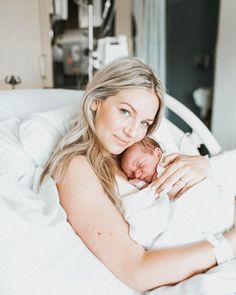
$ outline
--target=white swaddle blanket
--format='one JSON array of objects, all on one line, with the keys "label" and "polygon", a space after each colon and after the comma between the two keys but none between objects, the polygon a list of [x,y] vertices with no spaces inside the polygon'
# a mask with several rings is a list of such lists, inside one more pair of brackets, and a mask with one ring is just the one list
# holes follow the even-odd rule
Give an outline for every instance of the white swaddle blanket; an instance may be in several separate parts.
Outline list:
[{"label": "white swaddle blanket", "polygon": [[[214,232],[220,232],[231,228],[234,222],[235,194],[221,186],[214,185],[210,179],[205,180],[195,186],[174,202],[169,201],[168,195],[164,195],[157,199],[149,188],[139,190],[122,178],[117,177],[118,190],[120,195],[123,206],[123,215],[130,225],[130,235],[134,240],[148,249],[158,248],[182,244],[205,239],[205,233]],[[176,285],[160,287],[144,293],[150,295],[185,295],[189,294],[208,295],[231,295],[236,294],[236,259],[233,259],[208,271],[208,272],[196,275],[183,281]]]},{"label": "white swaddle blanket", "polygon": [[233,193],[219,186],[213,184],[211,179],[207,179],[196,185],[175,201],[170,201],[167,195],[163,195],[159,199],[155,197],[154,193],[148,187],[140,191],[122,178],[118,177],[117,180],[119,193],[123,207],[123,215],[130,225],[130,234],[132,238],[147,249],[178,245],[205,239],[206,233],[215,233],[224,231],[229,229],[233,226],[234,218],[235,199]]}]

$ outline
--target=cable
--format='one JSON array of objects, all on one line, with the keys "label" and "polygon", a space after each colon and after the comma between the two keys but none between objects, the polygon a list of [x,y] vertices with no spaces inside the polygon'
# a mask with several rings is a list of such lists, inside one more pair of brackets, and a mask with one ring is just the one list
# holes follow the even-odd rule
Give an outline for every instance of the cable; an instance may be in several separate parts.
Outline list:
[{"label": "cable", "polygon": [[111,5],[111,1],[110,0],[106,0],[104,10],[102,15],[102,19],[105,20],[107,16],[109,9]]}]

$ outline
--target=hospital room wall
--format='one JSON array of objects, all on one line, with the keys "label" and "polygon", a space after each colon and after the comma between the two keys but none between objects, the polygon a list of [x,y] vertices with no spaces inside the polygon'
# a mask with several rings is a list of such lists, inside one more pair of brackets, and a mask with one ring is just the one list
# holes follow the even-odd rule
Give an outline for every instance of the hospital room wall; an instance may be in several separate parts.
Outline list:
[{"label": "hospital room wall", "polygon": [[[166,7],[166,85],[168,93],[176,98],[193,111],[196,115],[200,117],[200,108],[195,104],[193,96],[193,91],[200,87],[208,87],[213,88],[214,78],[214,56],[216,43],[219,7],[219,0],[166,0]],[[170,119],[181,128],[186,131],[190,131],[186,124],[173,114],[170,114]],[[210,127],[211,113],[209,112],[205,118],[201,118],[208,127]]]},{"label": "hospital room wall", "polygon": [[218,36],[216,54],[216,62],[215,75],[214,92],[212,126],[212,131],[218,141],[224,150],[236,148],[236,36],[235,32],[236,24],[236,0],[222,0],[220,6],[220,14]]}]

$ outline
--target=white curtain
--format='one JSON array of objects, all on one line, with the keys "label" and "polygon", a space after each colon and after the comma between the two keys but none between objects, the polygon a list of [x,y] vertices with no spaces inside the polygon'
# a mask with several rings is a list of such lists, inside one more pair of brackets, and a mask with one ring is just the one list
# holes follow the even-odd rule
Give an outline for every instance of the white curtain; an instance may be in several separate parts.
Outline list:
[{"label": "white curtain", "polygon": [[166,76],[166,27],[165,23],[166,11],[166,0],[133,0],[133,10],[136,23],[137,34],[135,42],[136,52],[135,50],[137,56],[143,58],[143,60],[153,68],[159,76],[165,86]]}]

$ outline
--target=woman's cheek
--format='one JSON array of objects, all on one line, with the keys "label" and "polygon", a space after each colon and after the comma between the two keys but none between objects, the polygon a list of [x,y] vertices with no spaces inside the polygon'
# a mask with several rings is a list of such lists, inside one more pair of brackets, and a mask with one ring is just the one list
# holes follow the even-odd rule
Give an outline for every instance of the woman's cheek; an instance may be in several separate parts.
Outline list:
[{"label": "woman's cheek", "polygon": [[143,139],[146,135],[147,134],[147,130],[143,128],[141,129],[140,130],[138,134],[138,140],[136,141],[139,141]]}]

